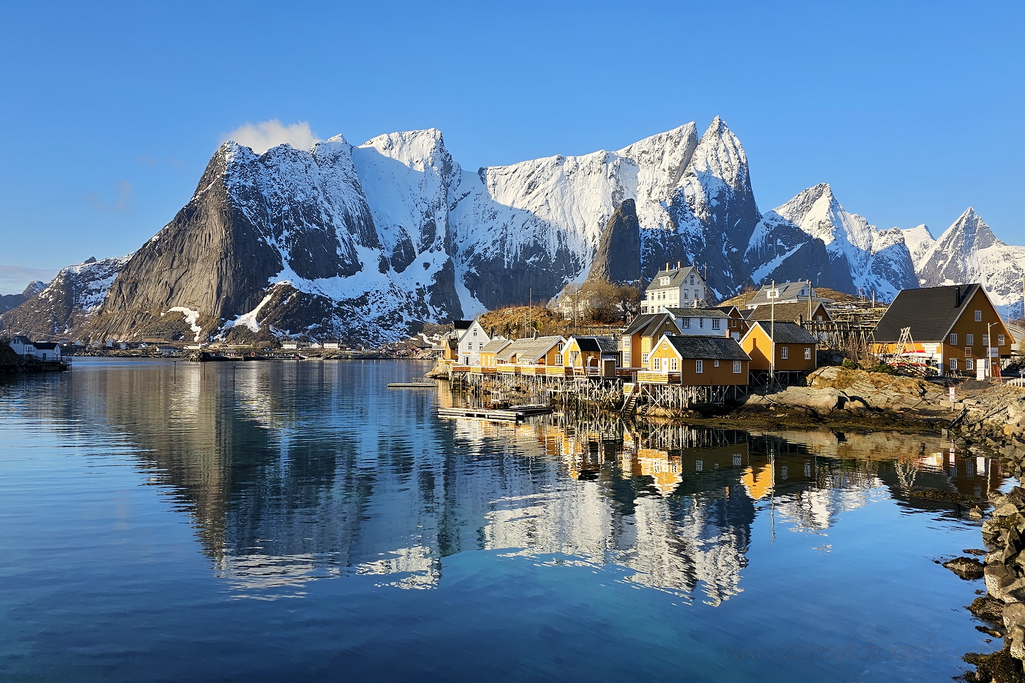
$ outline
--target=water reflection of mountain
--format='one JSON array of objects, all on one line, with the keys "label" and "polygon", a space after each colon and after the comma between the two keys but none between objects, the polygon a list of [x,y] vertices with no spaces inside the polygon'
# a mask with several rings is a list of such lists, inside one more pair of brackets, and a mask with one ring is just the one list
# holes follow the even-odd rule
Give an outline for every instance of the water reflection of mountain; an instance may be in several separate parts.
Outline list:
[{"label": "water reflection of mountain", "polygon": [[[151,475],[191,517],[206,554],[238,595],[266,598],[301,595],[308,580],[360,573],[403,588],[429,588],[441,581],[444,557],[471,550],[501,550],[546,560],[553,554],[596,566],[622,566],[630,582],[717,604],[739,592],[756,514],[770,508],[778,527],[824,533],[840,513],[901,490],[901,472],[892,460],[903,452],[936,453],[940,445],[911,436],[907,440],[848,439],[829,433],[757,434],[666,425],[625,426],[621,423],[551,419],[518,425],[436,420],[433,407],[447,399],[445,390],[387,391],[385,382],[410,375],[409,367],[393,363],[275,363],[223,367],[131,368],[78,374],[70,384],[81,422],[117,432]],[[916,476],[950,477],[922,465]]]}]

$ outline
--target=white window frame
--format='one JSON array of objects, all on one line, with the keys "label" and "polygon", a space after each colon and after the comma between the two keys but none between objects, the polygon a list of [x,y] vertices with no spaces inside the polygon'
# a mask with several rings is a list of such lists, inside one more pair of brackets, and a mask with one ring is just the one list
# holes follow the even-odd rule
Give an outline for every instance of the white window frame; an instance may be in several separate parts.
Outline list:
[{"label": "white window frame", "polygon": [[957,333],[951,333],[949,337],[949,341],[950,345],[955,346],[957,345],[958,341],[958,337]]},{"label": "white window frame", "polygon": [[967,371],[973,371],[974,369],[974,358],[966,358],[965,361],[965,366]]},{"label": "white window frame", "polygon": [[966,333],[965,338],[965,345],[970,346],[974,345],[974,334],[970,333]]},{"label": "white window frame", "polygon": [[717,330],[721,329],[721,320],[719,319],[713,319],[712,322],[712,328],[713,330]]},{"label": "white window frame", "polygon": [[789,357],[789,350],[788,346],[781,346],[781,350],[780,357],[782,359],[788,359]]},{"label": "white window frame", "polygon": [[1005,335],[999,333],[998,338],[998,342],[997,346],[1001,346],[1005,345],[1006,341]]},{"label": "white window frame", "polygon": [[733,363],[733,374],[742,374],[742,361],[736,359]]},{"label": "white window frame", "polygon": [[554,357],[554,365],[559,366],[563,365],[563,356],[561,353],[557,353]]},{"label": "white window frame", "polygon": [[958,370],[957,363],[957,358],[951,358],[949,362],[949,367],[950,371],[955,372]]},{"label": "white window frame", "polygon": [[680,319],[682,320],[682,328],[687,329],[689,329],[691,325],[691,319],[688,317],[684,317]]},{"label": "white window frame", "polygon": [[982,320],[982,311],[980,310],[975,310],[974,313],[974,318],[975,322],[981,322]]},{"label": "white window frame", "polygon": [[720,363],[717,359],[713,361],[713,366],[717,368],[720,367]]},{"label": "white window frame", "polygon": [[696,359],[695,362],[695,372],[699,374],[703,373],[703,360],[701,359]]},{"label": "white window frame", "polygon": [[641,359],[642,365],[647,364],[650,354],[648,353],[642,353],[641,355]]},{"label": "white window frame", "polygon": [[989,335],[987,334],[983,334],[982,337],[982,345],[986,347],[990,347],[989,340]]},{"label": "white window frame", "polygon": [[656,356],[656,357],[652,358],[651,363],[653,371],[661,371],[661,358]]},{"label": "white window frame", "polygon": [[674,358],[669,359],[669,367],[670,371],[674,371],[674,372],[678,370],[678,359],[674,357]]},{"label": "white window frame", "polygon": [[804,359],[807,360],[811,360],[811,347],[809,346],[810,347],[805,347],[804,354]]}]

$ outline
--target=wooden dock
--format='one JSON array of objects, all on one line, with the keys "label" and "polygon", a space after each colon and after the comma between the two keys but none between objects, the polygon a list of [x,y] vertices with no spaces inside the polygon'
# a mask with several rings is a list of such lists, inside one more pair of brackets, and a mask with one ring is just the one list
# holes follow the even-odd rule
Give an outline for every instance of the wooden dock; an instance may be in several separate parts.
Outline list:
[{"label": "wooden dock", "polygon": [[495,421],[516,422],[531,416],[549,414],[553,412],[552,407],[541,405],[525,405],[521,406],[512,406],[506,409],[497,409],[462,407],[442,408],[437,409],[439,417],[467,417]]},{"label": "wooden dock", "polygon": [[439,385],[432,379],[424,379],[419,381],[399,382],[392,382],[387,384],[387,388],[435,388]]}]

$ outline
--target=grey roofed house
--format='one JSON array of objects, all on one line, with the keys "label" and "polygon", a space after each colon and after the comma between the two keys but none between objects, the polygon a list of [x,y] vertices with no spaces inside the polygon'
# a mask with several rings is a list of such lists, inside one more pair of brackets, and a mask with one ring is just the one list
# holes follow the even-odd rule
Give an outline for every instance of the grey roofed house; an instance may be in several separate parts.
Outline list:
[{"label": "grey roofed house", "polygon": [[665,338],[677,351],[685,359],[736,360],[751,360],[750,356],[745,352],[737,341],[731,337],[713,337],[682,335],[672,335],[666,334]]},{"label": "grey roofed house", "polygon": [[515,354],[517,363],[523,363],[532,364],[542,357],[556,344],[563,341],[562,337],[556,336],[548,336],[535,338],[527,338],[516,340],[496,354],[496,361],[508,362]]},{"label": "grey roofed house", "polygon": [[770,339],[777,343],[792,344],[817,344],[816,337],[796,323],[787,321],[777,321],[773,323],[767,320],[753,321],[748,333],[749,334],[757,327],[761,328]]},{"label": "grey roofed house", "polygon": [[[769,320],[773,317],[778,321],[782,320],[799,323],[809,320],[809,306],[806,299],[804,302],[768,304],[761,305],[756,308],[743,311],[744,316],[748,321]],[[812,316],[822,316],[824,321],[831,321],[832,319],[823,307],[821,301],[812,299]]]},{"label": "grey roofed house", "polygon": [[979,283],[964,285],[955,285],[901,290],[877,324],[873,334],[875,342],[896,342],[900,340],[902,328],[911,327],[911,335],[915,342],[942,342],[951,328],[962,314],[973,297],[981,287]]},{"label": "grey roofed house", "polygon": [[667,320],[672,321],[672,316],[667,313],[656,313],[654,314],[643,314],[636,317],[630,324],[624,332],[624,336],[631,336],[639,333],[643,336],[650,336],[656,333],[659,327],[664,324]]},{"label": "grey roofed house", "polygon": [[498,353],[509,345],[513,343],[509,340],[502,337],[497,337],[486,343],[484,347],[480,349],[479,353]]},{"label": "grey roofed house", "polygon": [[615,339],[611,337],[587,336],[575,336],[571,337],[576,340],[581,351],[589,351],[603,353],[613,354],[618,352],[618,345]]},{"label": "grey roofed house", "polygon": [[728,312],[715,308],[695,307],[697,308],[665,308],[669,313],[678,318],[683,317],[688,317],[695,318],[699,317],[706,318],[719,318],[724,319],[729,318]]},{"label": "grey roofed house", "polygon": [[[800,301],[807,301],[810,290],[812,300],[827,303],[832,300],[822,298],[816,295],[809,281],[805,280],[796,282],[778,283],[774,286],[780,293],[776,300],[777,306],[782,303],[792,303]],[[772,288],[772,284],[764,284],[753,297],[746,302],[745,307],[750,309],[758,306],[770,304],[772,300],[768,299],[768,291]]]},{"label": "grey roofed house", "polygon": [[471,326],[474,321],[472,320],[454,320],[453,322],[454,330],[467,330]]}]

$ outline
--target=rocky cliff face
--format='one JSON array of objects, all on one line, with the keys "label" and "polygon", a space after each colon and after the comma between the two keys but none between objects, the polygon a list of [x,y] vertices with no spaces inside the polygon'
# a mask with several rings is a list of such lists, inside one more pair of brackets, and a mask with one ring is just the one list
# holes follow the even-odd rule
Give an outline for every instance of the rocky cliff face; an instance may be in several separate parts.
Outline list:
[{"label": "rocky cliff face", "polygon": [[[467,172],[451,157],[438,130],[386,134],[355,147],[339,136],[303,151],[280,145],[260,155],[229,141],[213,156],[190,202],[125,264],[100,307],[91,307],[89,333],[95,338],[128,339],[171,334],[197,340],[223,335],[292,334],[375,343],[398,337],[422,321],[445,321],[513,303],[554,296],[566,283],[590,276],[618,281],[650,278],[664,263],[681,261],[701,266],[716,297],[727,298],[746,283],[763,279],[813,279],[816,284],[854,292],[860,287],[889,293],[915,282],[901,232],[878,232],[857,215],[845,213],[826,186],[815,187],[762,217],[755,202],[746,155],[738,139],[718,117],[699,138],[693,122],[620,149],[573,157],[557,156]],[[35,310],[34,317],[68,317]]]},{"label": "rocky cliff face", "polygon": [[0,316],[0,330],[9,335],[23,334],[35,339],[74,338],[81,334],[93,317],[106,296],[108,290],[130,257],[100,259],[90,258],[82,263],[67,267],[61,270],[51,283],[41,288],[34,283],[24,293],[35,292],[24,302]]},{"label": "rocky cliff face", "polygon": [[24,291],[20,294],[0,295],[0,314],[12,309],[20,305],[34,296],[46,287],[46,283],[41,281],[34,281],[28,285]]},{"label": "rocky cliff face", "polygon": [[626,199],[610,218],[601,235],[599,244],[586,279],[621,284],[637,282],[641,279],[641,250],[640,227],[636,212],[636,202],[632,199]]}]

